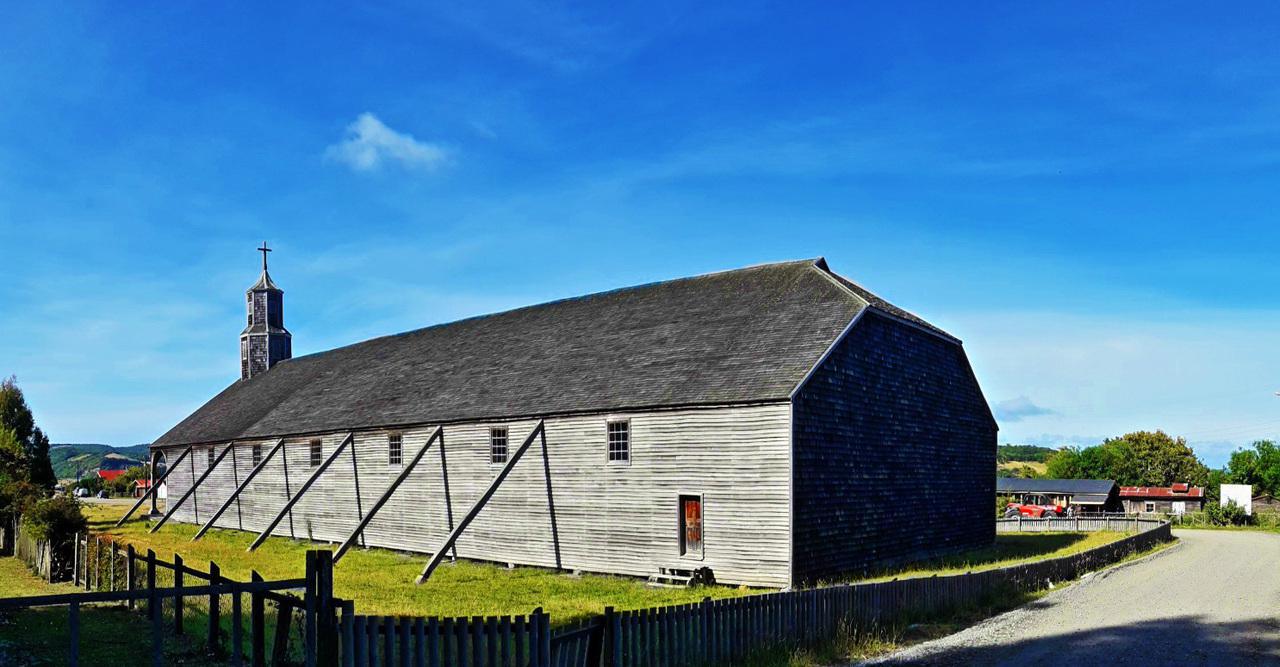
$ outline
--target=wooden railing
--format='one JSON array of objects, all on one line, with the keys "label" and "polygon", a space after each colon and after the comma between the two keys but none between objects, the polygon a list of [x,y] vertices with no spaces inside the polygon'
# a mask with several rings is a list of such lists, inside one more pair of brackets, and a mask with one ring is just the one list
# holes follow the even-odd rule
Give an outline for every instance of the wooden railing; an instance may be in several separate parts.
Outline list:
[{"label": "wooden railing", "polygon": [[1140,517],[1132,515],[1104,516],[1097,517],[1085,515],[1072,517],[1043,518],[1037,519],[1017,517],[1004,519],[996,519],[997,533],[1040,532],[1099,532],[1104,531],[1127,532],[1141,532],[1154,529],[1166,522],[1161,519]]}]

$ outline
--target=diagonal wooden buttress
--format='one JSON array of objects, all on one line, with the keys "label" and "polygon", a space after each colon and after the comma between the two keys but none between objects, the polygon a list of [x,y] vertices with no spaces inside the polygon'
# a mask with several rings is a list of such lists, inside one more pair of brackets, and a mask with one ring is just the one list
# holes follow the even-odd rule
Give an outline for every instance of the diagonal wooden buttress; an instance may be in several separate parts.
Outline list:
[{"label": "diagonal wooden buttress", "polygon": [[205,524],[201,528],[192,539],[192,541],[199,540],[213,525],[247,487],[254,478],[283,446],[285,441],[282,437],[273,447],[240,483],[232,494]]},{"label": "diagonal wooden buttress", "polygon": [[195,493],[200,484],[204,482],[222,460],[233,450],[235,443],[233,442],[228,445],[193,483],[181,497],[171,506],[157,523],[150,529],[149,533],[154,533],[167,522],[172,515],[180,508],[185,501]]},{"label": "diagonal wooden buttress", "polygon": [[443,426],[438,426],[428,439],[390,485],[383,492],[367,514],[362,517],[357,526],[335,552],[333,559],[335,566],[353,544],[376,515],[389,500],[394,491],[402,484],[436,441],[443,438]]},{"label": "diagonal wooden buttress", "polygon": [[330,466],[345,449],[353,443],[354,433],[348,433],[343,439],[340,444],[329,457],[325,459],[287,503],[267,527],[263,530],[246,551],[253,551],[265,541],[272,531],[315,482]]},{"label": "diagonal wooden buttress", "polygon": [[460,536],[488,502],[530,446],[545,429],[545,420],[540,420],[516,451],[511,455],[506,464],[492,482],[484,493],[451,532],[444,542],[435,552],[426,567],[415,582],[420,585],[427,580]]},{"label": "diagonal wooden buttress", "polygon": [[117,527],[121,526],[133,513],[159,489],[161,485],[173,470],[190,454],[192,447],[187,447],[172,464],[167,465],[165,473],[153,482],[151,486],[148,490],[135,504],[135,505],[118,520],[115,525]]}]

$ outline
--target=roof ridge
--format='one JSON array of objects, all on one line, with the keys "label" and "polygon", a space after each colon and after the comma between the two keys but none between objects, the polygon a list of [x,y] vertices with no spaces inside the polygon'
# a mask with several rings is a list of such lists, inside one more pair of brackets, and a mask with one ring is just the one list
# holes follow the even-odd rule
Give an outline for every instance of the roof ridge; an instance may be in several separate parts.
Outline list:
[{"label": "roof ridge", "polygon": [[374,342],[394,339],[467,322],[472,322],[554,305],[587,300],[630,291],[688,282],[736,273],[742,273],[764,269],[796,265],[826,265],[824,257],[808,259],[789,260],[761,263],[733,269],[726,269],[700,274],[619,287],[587,294],[568,297],[487,313],[475,315],[390,334],[381,335],[332,348],[283,360],[279,364],[315,357]]}]

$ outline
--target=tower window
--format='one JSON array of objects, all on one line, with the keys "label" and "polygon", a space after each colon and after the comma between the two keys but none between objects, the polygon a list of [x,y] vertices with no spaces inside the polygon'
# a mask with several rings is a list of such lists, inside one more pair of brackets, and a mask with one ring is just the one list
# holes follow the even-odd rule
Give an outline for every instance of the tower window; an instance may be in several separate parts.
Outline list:
[{"label": "tower window", "polygon": [[402,434],[388,434],[388,465],[402,465]]},{"label": "tower window", "polygon": [[621,421],[611,421],[607,423],[607,449],[609,462],[630,462],[629,422],[625,420]]},{"label": "tower window", "polygon": [[215,448],[209,447],[207,454],[207,467],[211,469],[214,465],[215,457]]},{"label": "tower window", "polygon": [[508,460],[509,451],[508,444],[508,429],[505,427],[493,427],[490,433],[490,464],[505,464]]},{"label": "tower window", "polygon": [[319,466],[322,461],[322,440],[318,439],[314,439],[310,441],[310,464],[312,467]]},{"label": "tower window", "polygon": [[262,451],[262,447],[259,443],[252,446],[252,464],[255,466],[259,465],[262,461],[263,455]]}]

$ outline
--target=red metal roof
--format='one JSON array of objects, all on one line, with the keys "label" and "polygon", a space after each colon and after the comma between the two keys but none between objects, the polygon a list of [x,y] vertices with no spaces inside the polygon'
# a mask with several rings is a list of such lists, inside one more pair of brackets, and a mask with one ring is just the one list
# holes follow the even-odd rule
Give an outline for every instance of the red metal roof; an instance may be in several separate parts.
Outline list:
[{"label": "red metal roof", "polygon": [[[1139,498],[1204,498],[1204,491],[1203,487],[1189,487],[1185,484],[1175,484],[1174,487],[1146,487],[1124,486],[1120,487],[1120,497]],[[1174,490],[1180,487],[1186,489],[1185,492],[1178,492]]]}]

